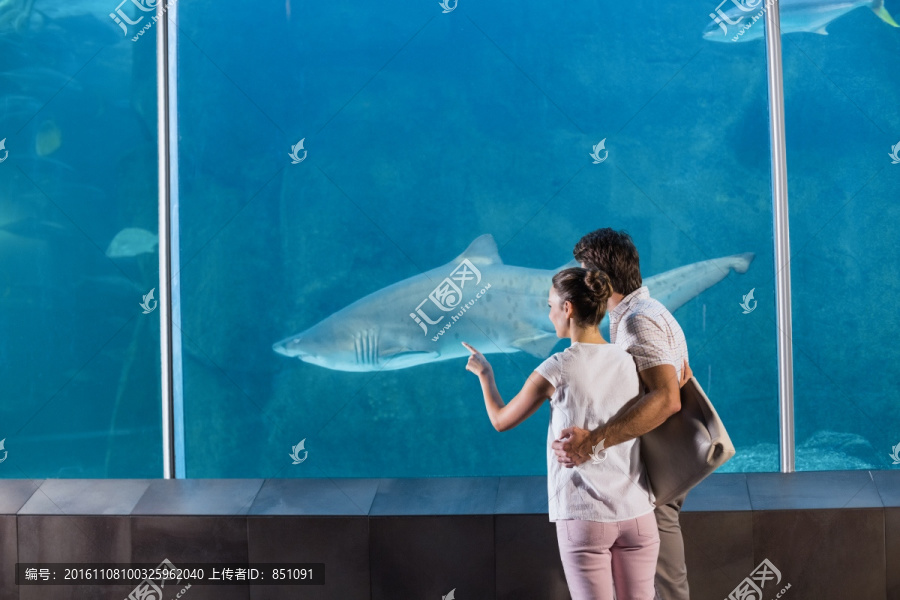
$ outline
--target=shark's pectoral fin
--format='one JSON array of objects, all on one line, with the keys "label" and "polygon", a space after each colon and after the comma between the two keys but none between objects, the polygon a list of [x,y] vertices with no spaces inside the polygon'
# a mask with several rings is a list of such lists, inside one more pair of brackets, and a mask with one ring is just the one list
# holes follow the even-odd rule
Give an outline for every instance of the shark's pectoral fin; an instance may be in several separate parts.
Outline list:
[{"label": "shark's pectoral fin", "polygon": [[742,274],[746,272],[755,256],[755,253],[750,252],[732,256],[732,260],[731,267],[738,273]]},{"label": "shark's pectoral fin", "polygon": [[520,338],[513,342],[509,345],[539,358],[547,358],[559,339],[554,333],[542,332],[537,332],[532,336]]},{"label": "shark's pectoral fin", "polygon": [[415,355],[419,354],[424,355],[438,355],[438,351],[414,350],[403,347],[384,349],[380,352],[380,358],[392,358],[407,355]]},{"label": "shark's pectoral fin", "polygon": [[397,364],[403,364],[408,362],[414,364],[418,364],[433,361],[440,357],[440,353],[436,351],[421,351],[399,348],[394,350],[383,351],[380,355],[381,360],[394,362]]}]

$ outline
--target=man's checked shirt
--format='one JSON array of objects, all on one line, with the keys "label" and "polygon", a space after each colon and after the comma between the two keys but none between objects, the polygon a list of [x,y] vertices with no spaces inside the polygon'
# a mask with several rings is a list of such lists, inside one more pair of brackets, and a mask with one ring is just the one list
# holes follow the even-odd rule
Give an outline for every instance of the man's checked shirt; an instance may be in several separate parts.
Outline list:
[{"label": "man's checked shirt", "polygon": [[610,333],[610,341],[621,346],[634,357],[639,372],[663,364],[672,364],[680,380],[684,361],[689,357],[685,337],[681,328],[670,312],[658,301],[650,297],[648,287],[642,286],[628,295],[609,313]]}]

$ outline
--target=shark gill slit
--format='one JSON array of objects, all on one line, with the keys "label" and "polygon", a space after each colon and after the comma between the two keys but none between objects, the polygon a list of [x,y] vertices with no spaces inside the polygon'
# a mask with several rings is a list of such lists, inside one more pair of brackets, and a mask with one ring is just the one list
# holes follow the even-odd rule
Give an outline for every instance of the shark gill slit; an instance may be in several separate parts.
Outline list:
[{"label": "shark gill slit", "polygon": [[368,365],[371,364],[371,341],[368,330],[363,332],[363,357],[364,363]]},{"label": "shark gill slit", "polygon": [[363,360],[364,364],[369,365],[370,363],[370,339],[367,331],[362,332],[363,354]]},{"label": "shark gill slit", "polygon": [[355,341],[356,359],[358,364],[367,365],[376,365],[376,358],[375,349],[377,346],[377,341],[373,336],[373,330],[364,330],[357,334]]}]

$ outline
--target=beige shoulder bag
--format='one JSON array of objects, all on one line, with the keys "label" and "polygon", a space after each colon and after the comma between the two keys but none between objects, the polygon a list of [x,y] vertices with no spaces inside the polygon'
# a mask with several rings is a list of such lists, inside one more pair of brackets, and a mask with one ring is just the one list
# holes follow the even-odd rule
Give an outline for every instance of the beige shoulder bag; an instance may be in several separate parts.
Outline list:
[{"label": "beige shoulder bag", "polygon": [[656,498],[656,506],[667,503],[685,493],[734,456],[735,449],[725,428],[715,409],[695,378],[693,376],[681,389],[681,410],[665,421],[662,425],[641,437],[640,452],[647,471],[651,488]]}]

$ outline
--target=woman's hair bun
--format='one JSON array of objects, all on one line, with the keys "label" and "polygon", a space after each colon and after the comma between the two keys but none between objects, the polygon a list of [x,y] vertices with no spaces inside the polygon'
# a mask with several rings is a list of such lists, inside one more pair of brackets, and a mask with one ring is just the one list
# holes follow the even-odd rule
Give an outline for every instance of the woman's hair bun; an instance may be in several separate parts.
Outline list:
[{"label": "woman's hair bun", "polygon": [[553,287],[557,292],[561,302],[571,302],[575,309],[577,323],[582,326],[597,326],[605,316],[607,302],[613,292],[609,276],[603,271],[578,267],[573,267],[562,270],[553,276]]},{"label": "woman's hair bun", "polygon": [[610,280],[608,276],[605,272],[599,270],[591,269],[586,272],[584,280],[586,285],[595,297],[597,302],[602,303],[605,307],[605,304],[611,295],[612,290]]}]

